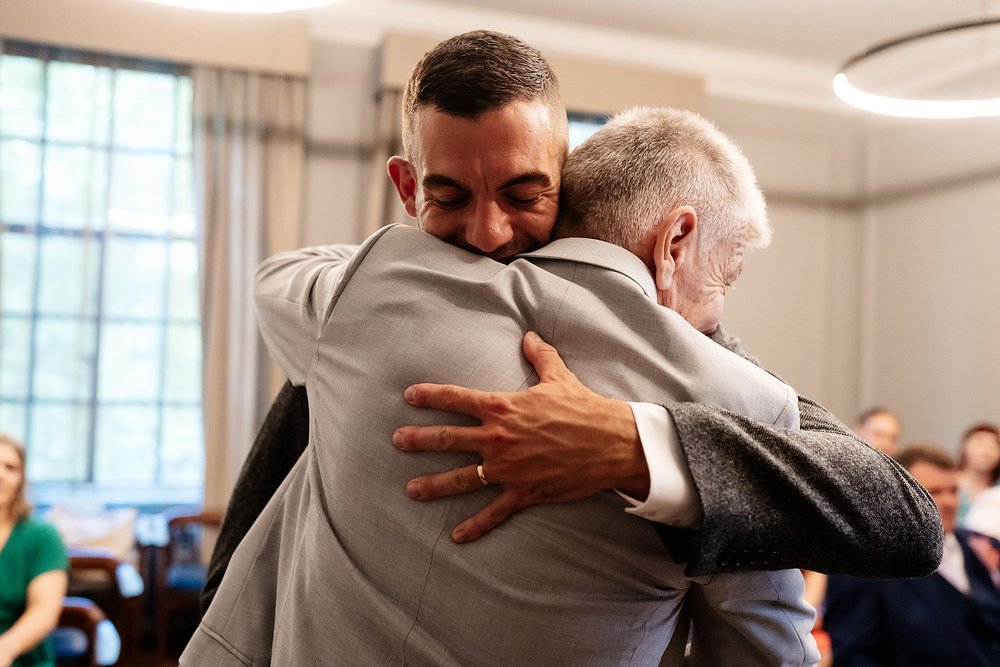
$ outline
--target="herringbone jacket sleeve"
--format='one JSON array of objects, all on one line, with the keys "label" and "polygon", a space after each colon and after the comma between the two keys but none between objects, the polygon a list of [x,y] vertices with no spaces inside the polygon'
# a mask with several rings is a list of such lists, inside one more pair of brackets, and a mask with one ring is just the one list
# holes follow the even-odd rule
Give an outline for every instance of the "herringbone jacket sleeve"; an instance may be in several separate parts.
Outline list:
[{"label": "herringbone jacket sleeve", "polygon": [[[693,403],[680,403],[664,406],[671,414],[703,507],[704,521],[696,531],[662,531],[674,558],[686,561],[688,576],[761,569],[805,568],[822,572],[874,577],[926,576],[937,568],[941,558],[943,539],[940,516],[928,493],[897,463],[856,436],[818,403],[799,395],[801,430],[795,431],[764,425],[736,414]],[[757,363],[742,351],[739,341],[720,330],[713,337],[719,344]]]}]

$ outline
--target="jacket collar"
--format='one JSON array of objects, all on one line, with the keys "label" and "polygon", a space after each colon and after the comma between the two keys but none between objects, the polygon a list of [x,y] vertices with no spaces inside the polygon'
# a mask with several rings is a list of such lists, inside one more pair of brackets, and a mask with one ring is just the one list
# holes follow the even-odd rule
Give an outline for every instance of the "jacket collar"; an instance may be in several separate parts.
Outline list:
[{"label": "jacket collar", "polygon": [[560,260],[587,264],[617,272],[627,277],[637,284],[647,296],[655,301],[657,297],[654,280],[645,264],[635,255],[622,247],[598,240],[586,238],[564,238],[556,240],[537,250],[516,256],[530,261],[535,259]]}]

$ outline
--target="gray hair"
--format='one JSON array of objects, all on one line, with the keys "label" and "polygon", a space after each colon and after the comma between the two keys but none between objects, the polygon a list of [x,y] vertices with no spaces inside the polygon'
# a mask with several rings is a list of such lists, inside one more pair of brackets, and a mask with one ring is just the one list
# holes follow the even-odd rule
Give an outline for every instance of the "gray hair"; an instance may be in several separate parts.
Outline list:
[{"label": "gray hair", "polygon": [[711,123],[695,113],[676,109],[637,107],[618,114],[569,155],[563,170],[559,217],[555,237],[587,237],[603,240],[637,252],[650,231],[671,211],[680,206],[691,206],[696,212],[701,229],[701,248],[712,249],[721,239],[742,238],[749,249],[767,247],[771,238],[765,202],[750,164],[738,147]]}]

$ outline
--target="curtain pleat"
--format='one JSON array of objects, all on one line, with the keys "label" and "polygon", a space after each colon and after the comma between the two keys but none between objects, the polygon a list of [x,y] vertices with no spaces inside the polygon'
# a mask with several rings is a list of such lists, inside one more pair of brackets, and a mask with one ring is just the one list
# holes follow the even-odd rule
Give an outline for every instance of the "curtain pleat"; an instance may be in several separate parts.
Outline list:
[{"label": "curtain pleat", "polygon": [[205,431],[205,506],[223,508],[265,412],[285,377],[269,359],[257,328],[252,295],[255,266],[270,254],[299,246],[301,235],[306,84],[300,79],[196,66],[192,71],[193,83],[196,194],[201,218],[201,309],[203,340],[203,392]]}]

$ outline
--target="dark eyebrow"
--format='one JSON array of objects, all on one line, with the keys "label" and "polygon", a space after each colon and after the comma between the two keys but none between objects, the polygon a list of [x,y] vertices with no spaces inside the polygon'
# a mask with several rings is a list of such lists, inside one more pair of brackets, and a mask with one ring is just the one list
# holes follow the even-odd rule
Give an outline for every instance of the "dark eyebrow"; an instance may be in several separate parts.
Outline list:
[{"label": "dark eyebrow", "polygon": [[[536,184],[546,187],[550,186],[552,181],[548,174],[540,171],[533,171],[520,174],[506,181],[498,188],[502,190],[522,184]],[[440,174],[431,174],[424,177],[422,181],[423,188],[442,187],[449,187],[466,191],[469,189],[454,179]]]},{"label": "dark eyebrow", "polygon": [[457,181],[449,177],[442,175],[431,174],[424,177],[422,181],[422,188],[441,187],[450,187],[461,190],[469,190],[466,187]]},{"label": "dark eyebrow", "polygon": [[548,174],[540,171],[533,171],[516,176],[503,183],[500,187],[501,190],[526,183],[531,184],[537,184],[547,188],[552,182]]}]

